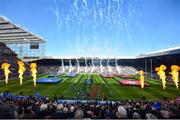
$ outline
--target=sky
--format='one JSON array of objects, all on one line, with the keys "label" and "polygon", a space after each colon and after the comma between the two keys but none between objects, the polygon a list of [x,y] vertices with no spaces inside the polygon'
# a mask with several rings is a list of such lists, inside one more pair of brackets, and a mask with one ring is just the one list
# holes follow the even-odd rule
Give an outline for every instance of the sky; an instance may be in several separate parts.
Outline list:
[{"label": "sky", "polygon": [[17,24],[42,37],[46,40],[46,55],[49,56],[116,56],[134,56],[159,50],[173,47],[180,46],[180,0],[0,0],[0,15],[5,16],[14,23]]}]

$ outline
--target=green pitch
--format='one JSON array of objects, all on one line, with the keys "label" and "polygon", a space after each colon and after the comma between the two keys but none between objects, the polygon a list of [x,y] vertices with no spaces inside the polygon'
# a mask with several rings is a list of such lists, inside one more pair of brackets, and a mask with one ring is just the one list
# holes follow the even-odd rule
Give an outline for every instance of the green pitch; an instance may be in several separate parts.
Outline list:
[{"label": "green pitch", "polygon": [[[161,99],[165,96],[170,99],[172,99],[176,97],[176,96],[180,96],[180,90],[177,91],[175,86],[172,82],[172,84],[168,83],[167,85],[167,89],[165,90],[162,89],[161,81],[146,77],[145,80],[148,84],[151,84],[143,89],[139,88],[141,87],[131,86],[124,86],[120,84],[116,81],[124,79],[119,77],[109,78],[104,78],[96,74],[80,74],[75,77],[71,78],[66,76],[58,76],[63,80],[59,83],[55,84],[37,84],[37,87],[34,87],[32,77],[28,77],[23,79],[23,84],[21,87],[19,84],[19,80],[9,80],[8,86],[7,84],[6,86],[5,81],[0,81],[0,92],[9,91],[15,93],[13,94],[18,94],[22,91],[25,95],[34,95],[34,91],[39,91],[40,95],[43,96],[47,96],[52,97],[55,95],[58,97],[64,96],[64,99],[96,99],[101,100],[103,97],[108,99],[109,100],[114,100],[135,99],[140,99],[144,96],[149,100],[156,100]],[[84,81],[88,79],[92,79],[92,84],[90,85],[86,85]],[[42,76],[42,75],[38,77],[47,77],[46,75]]]}]

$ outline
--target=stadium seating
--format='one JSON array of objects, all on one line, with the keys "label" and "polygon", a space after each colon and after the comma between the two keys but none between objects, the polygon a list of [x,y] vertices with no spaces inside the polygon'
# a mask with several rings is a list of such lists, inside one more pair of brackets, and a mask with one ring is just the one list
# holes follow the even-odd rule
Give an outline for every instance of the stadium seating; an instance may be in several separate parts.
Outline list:
[{"label": "stadium seating", "polygon": [[180,118],[180,102],[179,97],[173,100],[169,101],[170,100],[154,101],[149,101],[141,100],[137,101],[133,100],[117,101],[95,101],[81,100],[83,101],[77,100],[63,100],[62,96],[60,100],[57,96],[54,96],[54,99],[49,99],[48,97],[44,96],[26,96],[21,93],[21,95],[14,95],[11,93],[7,91],[0,96],[0,118],[3,119],[59,119],[95,119],[176,119]]},{"label": "stadium seating", "polygon": [[[95,66],[94,68],[87,66],[88,67],[80,66],[79,68],[76,66],[71,66],[71,69],[70,66],[64,66],[64,68],[63,67],[58,65],[59,64],[55,65],[48,65],[48,63],[44,63],[46,64],[38,64],[38,73],[47,74],[57,74],[61,75],[63,71],[63,69],[64,69],[64,73],[69,73],[70,68],[72,73],[73,72],[78,73],[78,69],[79,69],[79,73],[97,73],[101,74],[101,68],[99,66]],[[134,67],[130,66],[118,66],[118,69],[115,68],[117,67],[110,67],[111,71],[109,71],[109,68],[105,66],[103,66],[103,71],[107,71],[102,73],[108,73],[114,75],[119,75],[117,74],[124,75],[134,75],[138,73],[138,72]]]},{"label": "stadium seating", "polygon": [[[11,63],[10,69],[11,73],[10,74],[10,78],[15,77],[19,76],[18,75],[18,66],[17,61],[21,59],[19,59],[17,58],[17,54],[8,47],[7,48],[6,44],[0,42],[0,65],[4,63],[5,62],[9,63],[10,65]],[[26,72],[23,74],[26,76],[30,75],[29,74],[29,68],[27,63],[25,63],[26,67]],[[3,71],[4,70],[0,69],[0,80],[4,79]]]}]

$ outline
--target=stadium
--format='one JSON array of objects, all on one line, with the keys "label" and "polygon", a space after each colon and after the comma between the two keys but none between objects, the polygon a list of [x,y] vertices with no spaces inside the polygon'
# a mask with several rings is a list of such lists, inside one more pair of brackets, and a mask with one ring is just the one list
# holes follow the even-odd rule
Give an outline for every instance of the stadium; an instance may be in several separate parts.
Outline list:
[{"label": "stadium", "polygon": [[[90,56],[63,56],[59,57],[49,56],[46,55],[46,44],[48,44],[45,39],[20,26],[15,24],[2,15],[0,18],[0,63],[1,67],[0,72],[0,93],[0,118],[20,119],[22,118],[37,119],[80,119],[84,118],[97,119],[133,119],[167,119],[180,118],[180,99],[179,84],[180,47],[174,47],[152,52],[145,54],[141,54],[132,57]],[[174,70],[175,74],[173,77],[173,71]],[[6,109],[9,110],[6,114]]]}]

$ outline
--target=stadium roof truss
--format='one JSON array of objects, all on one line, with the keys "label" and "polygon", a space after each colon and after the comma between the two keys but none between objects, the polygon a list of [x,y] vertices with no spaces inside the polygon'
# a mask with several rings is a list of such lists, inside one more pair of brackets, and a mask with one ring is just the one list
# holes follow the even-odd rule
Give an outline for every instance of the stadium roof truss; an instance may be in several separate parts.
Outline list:
[{"label": "stadium roof truss", "polygon": [[19,43],[17,44],[24,43],[34,43],[36,42],[41,43],[45,43],[45,41],[40,37],[34,34],[29,32],[23,28],[17,25],[11,23],[8,19],[4,17],[0,17],[0,42],[6,43],[9,44],[14,44]]}]

